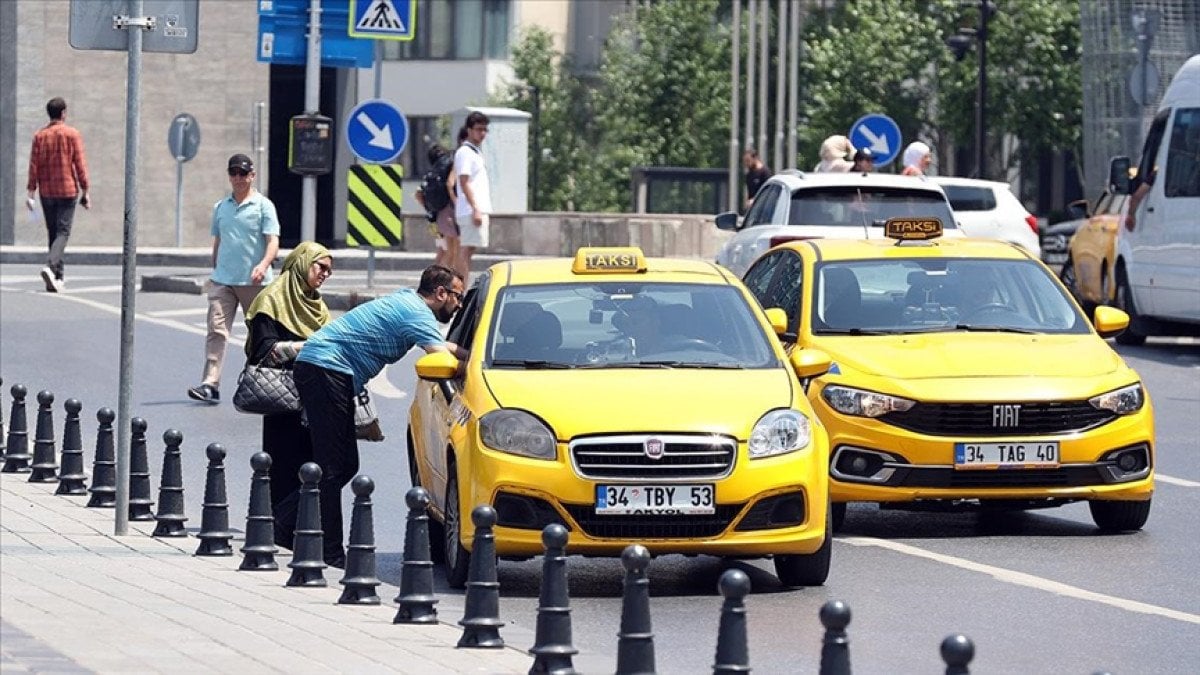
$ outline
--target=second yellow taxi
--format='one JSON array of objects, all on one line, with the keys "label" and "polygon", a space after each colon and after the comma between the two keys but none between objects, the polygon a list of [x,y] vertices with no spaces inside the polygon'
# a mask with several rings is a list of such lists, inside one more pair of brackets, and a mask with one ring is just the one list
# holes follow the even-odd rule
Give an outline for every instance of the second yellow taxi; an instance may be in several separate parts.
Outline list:
[{"label": "second yellow taxi", "polygon": [[636,248],[581,249],[575,258],[513,261],[490,267],[468,294],[446,338],[471,350],[463,369],[449,354],[429,354],[417,361],[418,385],[409,414],[408,448],[413,484],[427,488],[432,498],[434,548],[444,562],[450,586],[465,585],[474,526],[464,515],[483,504],[496,511],[495,544],[500,557],[528,557],[542,553],[542,529],[553,522],[569,528],[568,553],[616,556],[632,542],[647,546],[653,554],[679,553],[742,557],[773,557],[777,575],[786,586],[821,585],[828,574],[831,550],[828,499],[828,442],[799,382],[825,372],[830,361],[814,351],[788,356],[773,333],[776,329],[736,277],[714,264],[691,260],[648,259]]}]

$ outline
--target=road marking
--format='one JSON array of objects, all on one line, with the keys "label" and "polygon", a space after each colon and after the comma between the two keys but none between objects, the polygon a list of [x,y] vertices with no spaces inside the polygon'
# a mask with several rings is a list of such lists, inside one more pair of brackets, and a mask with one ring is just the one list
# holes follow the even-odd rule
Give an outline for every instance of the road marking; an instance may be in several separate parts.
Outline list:
[{"label": "road marking", "polygon": [[1132,612],[1158,616],[1188,623],[1200,625],[1200,615],[1190,613],[1091,591],[1040,577],[999,567],[975,562],[962,558],[930,551],[903,543],[870,537],[838,537],[837,540],[859,547],[873,546],[988,575],[1002,582],[1048,592],[1058,595],[1102,604]]},{"label": "road marking", "polygon": [[183,316],[204,315],[208,313],[208,308],[204,307],[189,308],[168,310],[162,310],[146,312],[147,316],[159,318],[177,316]]},{"label": "road marking", "polygon": [[122,290],[122,285],[112,285],[110,286],[103,286],[76,288],[65,288],[58,293],[69,295],[88,293],[107,293]]},{"label": "road marking", "polygon": [[1166,483],[1179,486],[1188,487],[1200,487],[1200,482],[1169,476],[1159,473],[1155,473],[1154,477],[1156,481],[1160,481]]}]

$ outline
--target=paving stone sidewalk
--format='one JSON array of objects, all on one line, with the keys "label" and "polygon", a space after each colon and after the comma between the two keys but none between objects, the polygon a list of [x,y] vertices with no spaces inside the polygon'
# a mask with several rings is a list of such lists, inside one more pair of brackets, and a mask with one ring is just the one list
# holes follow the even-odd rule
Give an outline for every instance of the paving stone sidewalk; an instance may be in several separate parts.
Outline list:
[{"label": "paving stone sidewalk", "polygon": [[155,523],[130,523],[130,536],[113,537],[113,510],[85,508],[86,498],[53,495],[57,483],[30,484],[27,474],[0,474],[0,672],[131,672],[448,673],[527,673],[533,659],[520,649],[467,650],[454,647],[461,633],[454,602],[439,605],[441,623],[427,626],[393,625],[395,586],[379,586],[382,606],[338,606],[340,570],[326,569],[328,589],[286,588],[288,555],[279,555],[280,572],[238,572],[241,557],[194,557],[197,539],[157,539],[149,536]]}]

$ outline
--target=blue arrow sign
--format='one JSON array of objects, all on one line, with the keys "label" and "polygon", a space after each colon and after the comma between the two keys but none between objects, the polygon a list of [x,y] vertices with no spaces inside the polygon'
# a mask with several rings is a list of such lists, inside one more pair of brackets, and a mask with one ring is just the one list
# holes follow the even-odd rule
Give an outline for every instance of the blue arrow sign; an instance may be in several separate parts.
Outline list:
[{"label": "blue arrow sign", "polygon": [[415,35],[415,27],[414,23],[416,0],[350,0],[348,36],[363,38],[404,40],[412,40]]},{"label": "blue arrow sign", "polygon": [[901,133],[897,124],[889,117],[883,114],[874,113],[861,116],[851,127],[848,137],[855,148],[869,148],[873,154],[875,167],[882,167],[893,161],[901,151]]},{"label": "blue arrow sign", "polygon": [[373,99],[362,102],[351,111],[344,126],[348,145],[354,154],[365,162],[380,164],[391,163],[399,155],[406,145],[408,133],[408,122],[400,110],[388,102],[380,99]]}]

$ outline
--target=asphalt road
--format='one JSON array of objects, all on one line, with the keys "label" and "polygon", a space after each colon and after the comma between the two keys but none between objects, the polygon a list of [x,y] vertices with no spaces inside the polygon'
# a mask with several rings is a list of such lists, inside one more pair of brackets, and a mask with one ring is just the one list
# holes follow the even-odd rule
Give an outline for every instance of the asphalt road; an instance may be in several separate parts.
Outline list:
[{"label": "asphalt road", "polygon": [[[1157,411],[1158,479],[1154,508],[1144,532],[1106,537],[1096,532],[1085,505],[995,518],[966,514],[917,514],[851,507],[845,531],[835,541],[832,573],[825,587],[792,591],[780,588],[769,561],[728,562],[706,557],[663,556],[651,565],[652,612],[660,673],[694,673],[712,668],[720,599],[715,586],[722,571],[733,564],[750,573],[755,593],[748,599],[751,663],[758,672],[816,672],[822,642],[817,610],[827,599],[841,599],[852,607],[851,658],[856,673],[936,672],[942,668],[937,646],[945,635],[962,631],[976,641],[975,673],[1192,673],[1200,662],[1200,585],[1195,581],[1200,539],[1200,340],[1153,340],[1142,348],[1117,348],[1143,376]],[[62,401],[71,396],[84,402],[86,456],[90,463],[98,407],[117,407],[121,270],[114,267],[72,267],[67,293],[46,295],[33,265],[5,265],[0,271],[0,372],[6,418],[12,383],[56,393],[56,426],[61,429]],[[207,442],[222,442],[230,452],[227,468],[231,524],[243,525],[249,485],[248,459],[261,443],[258,419],[237,413],[227,401],[212,407],[187,400],[186,389],[197,383],[202,369],[205,301],[197,295],[137,294],[133,413],[147,419],[155,486],[165,429],[182,430],[187,524],[198,528]],[[409,488],[403,441],[409,394],[414,384],[411,355],[371,383],[388,439],[360,445],[362,471],[376,480],[375,520],[381,578],[397,584],[404,525],[403,493]],[[621,568],[617,560],[572,558],[570,564],[575,646],[614,658],[619,621]],[[534,625],[541,562],[501,562],[502,616],[530,630]],[[242,360],[237,343],[230,347],[221,392],[230,397]],[[390,274],[376,280],[383,287],[415,284],[415,274]],[[365,284],[365,272],[337,272],[338,286]],[[36,405],[29,406],[31,432]]]}]

